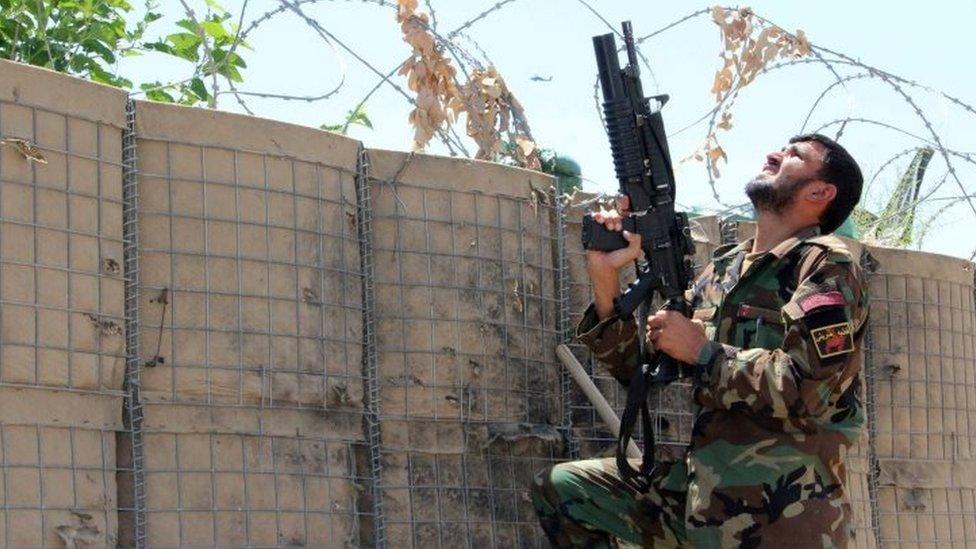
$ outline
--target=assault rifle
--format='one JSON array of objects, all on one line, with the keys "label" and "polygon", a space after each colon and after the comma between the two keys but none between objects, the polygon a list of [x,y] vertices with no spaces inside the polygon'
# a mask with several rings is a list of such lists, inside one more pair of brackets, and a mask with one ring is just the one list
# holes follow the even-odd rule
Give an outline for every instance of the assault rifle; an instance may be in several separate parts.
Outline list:
[{"label": "assault rifle", "polygon": [[[603,110],[620,193],[630,198],[630,214],[622,220],[625,229],[640,236],[645,261],[638,264],[638,277],[615,302],[615,312],[621,319],[629,319],[642,304],[649,304],[656,294],[663,299],[665,308],[690,315],[691,308],[683,296],[694,276],[692,259],[694,245],[690,235],[687,214],[675,211],[675,181],[661,111],[669,96],[665,95],[644,98],[630,22],[622,24],[628,65],[621,70],[613,34],[597,36],[593,38],[603,97]],[[640,472],[649,476],[653,466],[654,435],[647,403],[650,386],[668,383],[682,377],[682,365],[662,352],[646,358],[629,383],[627,401],[618,437],[616,457],[619,470],[626,479],[635,475],[625,456],[639,414],[644,428],[644,454]],[[588,214],[583,219],[583,247],[588,250],[611,251],[627,247],[628,243],[619,232],[609,231]]]}]

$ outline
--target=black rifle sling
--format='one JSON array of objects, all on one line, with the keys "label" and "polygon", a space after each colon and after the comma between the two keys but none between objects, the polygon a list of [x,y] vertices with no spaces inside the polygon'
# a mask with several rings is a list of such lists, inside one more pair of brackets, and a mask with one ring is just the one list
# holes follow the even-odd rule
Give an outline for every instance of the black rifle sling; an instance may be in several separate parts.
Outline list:
[{"label": "black rifle sling", "polygon": [[[654,434],[648,404],[649,391],[653,384],[653,374],[650,364],[643,364],[636,371],[629,383],[625,408],[621,419],[616,450],[616,461],[619,472],[625,481],[633,478],[638,475],[649,477],[653,469],[654,463]],[[627,449],[632,438],[639,414],[644,435],[643,446],[643,455],[639,470],[635,470],[631,467],[627,457]]]}]

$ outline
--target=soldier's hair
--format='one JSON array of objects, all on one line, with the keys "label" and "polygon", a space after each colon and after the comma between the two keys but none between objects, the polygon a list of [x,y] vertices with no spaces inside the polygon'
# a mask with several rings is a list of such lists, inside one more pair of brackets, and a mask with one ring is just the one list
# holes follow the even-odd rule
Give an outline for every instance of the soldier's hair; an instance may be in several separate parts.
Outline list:
[{"label": "soldier's hair", "polygon": [[825,149],[822,166],[818,175],[822,180],[835,186],[837,190],[836,196],[828,205],[821,215],[820,222],[821,234],[828,234],[837,229],[850,215],[861,196],[863,181],[862,173],[856,161],[842,146],[832,139],[820,134],[812,133],[794,136],[789,140],[790,144],[801,142],[816,142],[821,144]]}]

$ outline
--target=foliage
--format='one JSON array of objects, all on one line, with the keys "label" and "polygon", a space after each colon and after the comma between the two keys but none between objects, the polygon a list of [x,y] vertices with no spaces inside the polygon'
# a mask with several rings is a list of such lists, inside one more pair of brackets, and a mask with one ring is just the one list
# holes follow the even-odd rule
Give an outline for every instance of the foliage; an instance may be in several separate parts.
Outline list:
[{"label": "foliage", "polygon": [[453,122],[454,116],[463,108],[455,82],[455,69],[436,44],[435,39],[427,30],[429,23],[428,14],[416,13],[417,0],[398,0],[397,20],[400,24],[404,39],[412,48],[411,56],[400,66],[399,74],[407,76],[409,89],[417,94],[415,106],[408,118],[415,130],[413,146],[414,150],[422,150],[434,135],[444,124]]},{"label": "foliage", "polygon": [[361,103],[357,108],[348,112],[346,119],[343,123],[333,124],[324,124],[320,126],[320,129],[339,133],[346,134],[350,125],[357,125],[372,129],[373,126],[364,109],[364,107]]},{"label": "foliage", "polygon": [[6,58],[88,78],[94,81],[128,89],[134,84],[117,70],[119,58],[151,52],[159,52],[192,64],[191,77],[172,83],[150,82],[139,86],[149,99],[192,105],[202,103],[215,107],[218,89],[217,75],[235,84],[243,81],[241,71],[247,65],[238,53],[239,47],[249,47],[240,38],[228,12],[212,0],[206,0],[206,13],[202,19],[197,18],[190,7],[184,3],[185,17],[174,23],[178,30],[151,42],[144,42],[149,26],[162,18],[157,0],[146,0],[143,17],[131,23],[127,22],[135,10],[127,0],[0,0],[4,17],[0,21],[0,51]]},{"label": "foliage", "polygon": [[85,77],[97,82],[125,88],[131,87],[133,83],[118,74],[115,67],[120,57],[136,54],[147,27],[160,17],[155,2],[147,2],[144,17],[130,26],[125,17],[134,10],[127,0],[0,0],[0,11],[4,16],[0,20],[0,51],[5,58],[58,71]]},{"label": "foliage", "polygon": [[192,76],[186,80],[169,84],[154,82],[142,84],[140,88],[145,91],[148,98],[159,101],[193,104],[204,102],[215,108],[219,89],[217,76],[221,76],[233,84],[244,81],[240,70],[246,68],[246,63],[238,53],[238,47],[250,48],[248,44],[240,39],[238,26],[233,23],[231,14],[213,0],[206,0],[207,9],[203,19],[198,19],[191,8],[184,4],[187,17],[179,20],[174,24],[182,30],[167,35],[159,40],[145,44],[146,49],[164,53],[193,64]]},{"label": "foliage", "polygon": [[418,0],[398,0],[397,20],[400,24],[404,39],[412,48],[411,56],[401,65],[399,74],[407,76],[409,89],[416,93],[415,107],[408,118],[415,130],[414,150],[422,150],[436,133],[449,127],[462,112],[466,117],[466,133],[479,146],[475,158],[497,161],[507,158],[517,165],[534,169],[540,169],[539,150],[530,133],[523,109],[495,67],[476,67],[470,74],[466,83],[460,85],[456,80],[456,70],[437,42],[437,37],[430,31],[428,14],[417,12]]},{"label": "foliage", "polygon": [[467,121],[467,135],[475,140],[479,148],[476,158],[494,160],[506,156],[511,158],[517,165],[540,170],[539,149],[529,134],[524,114],[524,109],[507,86],[504,80],[494,67],[473,71],[468,82],[460,89]]},{"label": "foliage", "polygon": [[582,183],[581,170],[579,165],[576,161],[569,157],[564,155],[559,155],[557,152],[550,149],[541,149],[539,154],[540,160],[540,171],[554,176],[557,180],[557,186],[560,193],[565,195],[569,195],[582,190]]},{"label": "foliage", "polygon": [[748,8],[733,9],[716,6],[711,9],[712,20],[719,26],[723,42],[723,49],[720,56],[723,62],[722,67],[716,71],[711,92],[715,97],[717,109],[721,109],[717,129],[711,128],[702,146],[688,157],[700,161],[707,160],[712,177],[719,177],[718,160],[727,161],[727,157],[717,138],[717,130],[729,130],[732,126],[732,110],[735,94],[748,85],[775,60],[800,58],[812,54],[811,46],[802,29],[793,34],[757,16]]}]

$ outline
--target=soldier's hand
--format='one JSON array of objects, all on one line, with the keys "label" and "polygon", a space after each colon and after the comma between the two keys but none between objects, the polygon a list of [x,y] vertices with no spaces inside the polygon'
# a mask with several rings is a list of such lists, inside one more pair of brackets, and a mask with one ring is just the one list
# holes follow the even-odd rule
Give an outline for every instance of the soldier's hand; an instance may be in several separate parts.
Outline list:
[{"label": "soldier's hand", "polygon": [[646,328],[647,339],[653,344],[654,348],[665,353],[681,362],[694,364],[702,348],[708,342],[703,329],[703,325],[694,322],[676,311],[659,311],[648,317]]},{"label": "soldier's hand", "polygon": [[621,231],[625,240],[629,243],[628,247],[608,252],[590,250],[586,251],[587,267],[594,290],[596,311],[598,318],[603,319],[613,311],[613,299],[620,295],[619,270],[637,259],[641,256],[641,235],[622,230],[623,220],[629,212],[629,197],[622,195],[616,199],[616,209],[607,210],[603,208],[592,214],[593,219],[611,231]]}]

